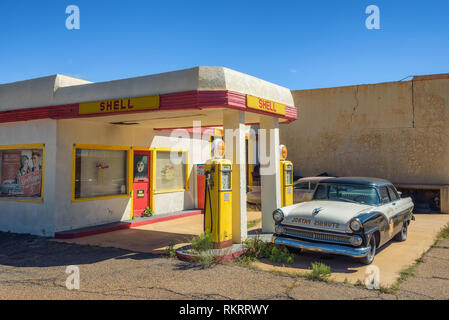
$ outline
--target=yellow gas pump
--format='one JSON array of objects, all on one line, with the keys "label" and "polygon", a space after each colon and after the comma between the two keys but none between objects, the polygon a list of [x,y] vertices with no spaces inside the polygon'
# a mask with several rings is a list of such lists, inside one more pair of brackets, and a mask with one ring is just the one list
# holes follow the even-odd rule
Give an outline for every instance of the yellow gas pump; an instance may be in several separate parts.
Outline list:
[{"label": "yellow gas pump", "polygon": [[281,207],[292,205],[293,203],[293,165],[291,161],[286,160],[287,154],[287,148],[283,145],[280,146],[281,151],[280,162],[280,170],[281,202]]},{"label": "yellow gas pump", "polygon": [[[204,227],[205,231],[210,231],[212,234],[212,240],[214,244],[214,248],[223,248],[232,246],[232,187],[231,183],[232,167],[232,162],[226,159],[214,158],[206,162],[205,167],[206,185]],[[223,141],[214,141],[214,145],[218,146],[217,158],[224,155],[224,145]]]}]

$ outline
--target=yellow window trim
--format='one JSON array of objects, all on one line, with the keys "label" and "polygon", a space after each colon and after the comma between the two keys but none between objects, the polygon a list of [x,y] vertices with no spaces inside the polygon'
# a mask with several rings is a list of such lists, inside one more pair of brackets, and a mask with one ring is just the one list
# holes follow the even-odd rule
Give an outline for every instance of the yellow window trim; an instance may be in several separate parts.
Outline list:
[{"label": "yellow window trim", "polygon": [[183,192],[187,190],[185,189],[170,189],[168,190],[158,191],[154,191],[154,194],[161,194],[168,193]]},{"label": "yellow window trim", "polygon": [[129,198],[128,194],[123,194],[121,195],[101,196],[97,197],[80,198],[76,199],[72,199],[73,202],[92,201],[93,200],[103,200],[121,198]]},{"label": "yellow window trim", "polygon": [[37,203],[41,204],[44,202],[45,170],[45,154],[46,156],[45,147],[45,143],[38,143],[34,144],[27,144],[5,145],[0,145],[0,150],[6,150],[29,149],[42,149],[43,154],[42,155],[42,166],[41,189],[41,197],[37,198],[14,198],[11,197],[3,198],[0,197],[0,201],[20,202]]},{"label": "yellow window trim", "polygon": [[[97,200],[103,200],[119,198],[130,197],[132,198],[132,176],[130,174],[132,167],[130,164],[130,160],[132,155],[132,147],[126,146],[95,145],[93,144],[73,144],[72,153],[72,202],[77,202]],[[127,193],[125,194],[114,195],[94,197],[80,198],[75,198],[75,193],[76,161],[76,149],[101,150],[127,151],[127,166],[126,171],[128,176],[127,179]],[[132,204],[131,207],[132,210]]]},{"label": "yellow window trim", "polygon": [[[153,152],[152,163],[154,163],[154,166],[152,168],[152,177],[151,179],[153,183],[152,188],[154,194],[167,193],[174,192],[185,191],[189,190],[189,151],[184,149],[159,148],[153,148]],[[157,152],[180,152],[185,153],[186,160],[185,169],[185,188],[183,189],[165,190],[158,191],[157,189],[156,182],[156,160]]]}]

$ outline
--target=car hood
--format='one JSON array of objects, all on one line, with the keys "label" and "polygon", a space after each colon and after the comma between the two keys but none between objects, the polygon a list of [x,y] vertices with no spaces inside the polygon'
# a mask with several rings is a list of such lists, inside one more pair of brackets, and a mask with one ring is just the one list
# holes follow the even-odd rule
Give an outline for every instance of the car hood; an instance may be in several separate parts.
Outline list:
[{"label": "car hood", "polygon": [[305,202],[282,208],[281,209],[284,213],[284,219],[282,224],[318,229],[341,232],[347,232],[347,226],[349,221],[361,213],[369,212],[375,207],[368,205],[351,203],[340,201],[322,201],[312,200],[314,201]]}]

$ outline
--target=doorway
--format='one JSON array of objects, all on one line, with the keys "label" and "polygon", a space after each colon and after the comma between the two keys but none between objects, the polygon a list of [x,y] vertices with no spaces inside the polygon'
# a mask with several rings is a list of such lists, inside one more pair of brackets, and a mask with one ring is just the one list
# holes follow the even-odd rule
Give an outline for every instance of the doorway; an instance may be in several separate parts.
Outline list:
[{"label": "doorway", "polygon": [[134,168],[133,173],[133,217],[141,217],[146,208],[150,206],[150,151],[134,151],[134,157],[133,164]]}]

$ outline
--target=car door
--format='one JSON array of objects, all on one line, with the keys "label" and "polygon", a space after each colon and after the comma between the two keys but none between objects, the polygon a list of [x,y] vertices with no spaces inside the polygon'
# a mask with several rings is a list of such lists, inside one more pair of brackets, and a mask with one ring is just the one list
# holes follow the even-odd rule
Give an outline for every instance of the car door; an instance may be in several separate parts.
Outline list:
[{"label": "car door", "polygon": [[385,242],[393,237],[396,233],[398,226],[397,215],[398,211],[397,210],[397,205],[395,201],[391,201],[387,186],[380,186],[379,190],[381,205],[381,210],[387,218],[388,227],[388,231],[385,233],[388,238]]},{"label": "car door", "polygon": [[399,232],[402,228],[405,217],[408,213],[409,212],[409,208],[407,202],[403,199],[401,199],[395,188],[391,185],[386,187],[388,188],[387,189],[395,211],[395,216],[393,217],[395,225],[395,231],[394,229],[395,234]]}]

